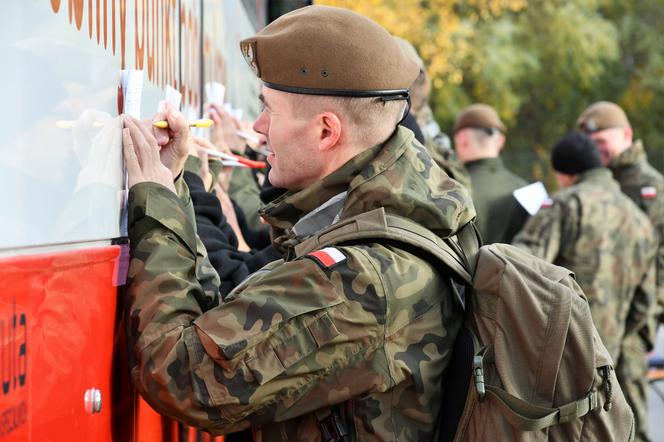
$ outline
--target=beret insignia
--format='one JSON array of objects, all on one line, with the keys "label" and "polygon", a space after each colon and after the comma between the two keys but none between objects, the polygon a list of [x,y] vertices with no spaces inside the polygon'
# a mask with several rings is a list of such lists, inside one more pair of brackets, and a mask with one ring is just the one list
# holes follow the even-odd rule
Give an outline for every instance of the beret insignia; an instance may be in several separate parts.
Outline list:
[{"label": "beret insignia", "polygon": [[260,71],[256,55],[256,42],[253,40],[246,40],[241,42],[241,51],[245,60],[256,76],[260,79]]}]

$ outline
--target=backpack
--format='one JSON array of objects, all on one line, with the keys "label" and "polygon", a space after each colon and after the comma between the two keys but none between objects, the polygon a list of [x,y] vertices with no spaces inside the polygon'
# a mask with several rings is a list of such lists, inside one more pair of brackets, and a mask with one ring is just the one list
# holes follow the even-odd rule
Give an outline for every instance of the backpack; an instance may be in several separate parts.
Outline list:
[{"label": "backpack", "polygon": [[465,315],[464,325],[456,340],[451,362],[445,374],[444,395],[434,441],[575,441],[631,441],[634,437],[634,419],[614,374],[612,361],[593,324],[587,300],[570,270],[550,264],[512,245],[496,244],[480,247],[479,235],[472,222],[463,227],[455,237],[442,239],[424,227],[408,219],[386,213],[383,207],[339,222],[305,240],[294,249],[297,256],[331,245],[350,244],[358,241],[388,244],[424,255],[432,263],[451,276],[458,302]]}]

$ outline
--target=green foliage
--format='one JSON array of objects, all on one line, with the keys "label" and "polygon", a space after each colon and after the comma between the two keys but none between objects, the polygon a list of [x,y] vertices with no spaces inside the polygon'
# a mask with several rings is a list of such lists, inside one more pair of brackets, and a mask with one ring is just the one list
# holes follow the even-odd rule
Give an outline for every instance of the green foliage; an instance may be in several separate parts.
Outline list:
[{"label": "green foliage", "polygon": [[526,178],[544,178],[548,183],[548,150],[562,136],[575,128],[576,119],[587,106],[598,100],[611,100],[624,107],[638,137],[643,139],[655,166],[661,169],[664,164],[664,44],[660,28],[664,20],[664,8],[659,0],[436,0],[405,2],[378,0],[359,2],[348,0],[323,0],[328,4],[350,7],[368,15],[382,24],[391,32],[413,42],[427,64],[433,87],[431,103],[441,127],[449,131],[456,115],[463,107],[474,102],[485,102],[496,108],[508,127],[506,155],[521,164],[510,163]]}]

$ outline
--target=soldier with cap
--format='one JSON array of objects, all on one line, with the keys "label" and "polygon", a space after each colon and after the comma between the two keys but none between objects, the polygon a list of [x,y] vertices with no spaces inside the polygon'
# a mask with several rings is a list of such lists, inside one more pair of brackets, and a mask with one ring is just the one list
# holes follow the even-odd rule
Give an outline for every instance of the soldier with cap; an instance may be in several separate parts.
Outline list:
[{"label": "soldier with cap", "polygon": [[657,256],[657,294],[658,302],[651,319],[640,333],[640,338],[628,339],[624,342],[624,354],[632,354],[626,360],[634,362],[630,365],[626,364],[621,368],[627,372],[622,374],[623,381],[623,390],[634,411],[636,420],[636,441],[647,441],[647,367],[642,363],[646,353],[653,348],[657,324],[657,316],[662,317],[664,309],[664,177],[648,163],[646,153],[642,141],[633,139],[633,131],[624,110],[615,103],[600,101],[591,105],[582,113],[577,122],[579,128],[596,142],[601,154],[602,163],[610,169],[622,190],[639,208],[647,214],[656,231],[659,244]]},{"label": "soldier with cap", "polygon": [[561,190],[548,200],[536,214],[528,220],[523,230],[514,239],[515,245],[526,249],[538,257],[571,270],[587,296],[593,320],[603,342],[616,364],[616,374],[621,385],[631,380],[623,378],[624,367],[639,362],[646,365],[644,353],[635,361],[630,360],[632,355],[623,353],[623,342],[636,336],[649,320],[655,300],[655,256],[657,245],[652,225],[649,220],[621,190],[608,169],[602,166],[600,154],[592,140],[580,133],[573,133],[563,138],[554,146],[551,156],[555,176]]},{"label": "soldier with cap", "polygon": [[[242,54],[263,83],[261,99],[264,107],[253,128],[268,138],[271,183],[289,190],[261,210],[284,257],[253,274],[220,302],[217,278],[196,235],[190,200],[180,177],[189,135],[185,119],[173,109],[155,117],[169,120],[168,134],[155,137],[129,117],[122,137],[130,179],[129,216],[131,259],[127,288],[131,379],[139,392],[158,411],[217,435],[251,428],[256,440],[307,440],[418,441],[431,439],[442,400],[444,374],[462,318],[450,277],[418,255],[393,244],[353,237],[353,228],[365,214],[379,221],[386,213],[413,219],[445,239],[475,217],[467,191],[437,167],[423,146],[413,140],[412,132],[397,126],[406,109],[407,89],[420,71],[385,30],[365,17],[344,9],[312,5],[284,15],[241,44]],[[327,239],[320,232],[331,225],[341,227],[347,242],[320,248],[311,246]]]},{"label": "soldier with cap", "polygon": [[528,214],[513,196],[513,191],[528,184],[524,180],[507,169],[504,165],[499,155],[505,143],[505,127],[495,110],[486,104],[478,103],[467,107],[457,116],[454,126],[454,141],[456,152],[470,174],[473,192],[473,200],[477,213],[477,225],[482,235],[485,244],[498,243],[509,243],[528,218]]}]

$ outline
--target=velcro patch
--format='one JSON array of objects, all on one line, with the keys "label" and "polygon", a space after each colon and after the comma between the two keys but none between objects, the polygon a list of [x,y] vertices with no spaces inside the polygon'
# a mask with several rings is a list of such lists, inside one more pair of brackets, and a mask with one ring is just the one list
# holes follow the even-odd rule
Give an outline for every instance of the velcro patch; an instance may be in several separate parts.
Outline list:
[{"label": "velcro patch", "polygon": [[652,199],[656,198],[657,194],[657,190],[655,187],[651,186],[645,186],[647,187],[642,187],[640,190],[641,197],[644,199]]},{"label": "velcro patch", "polygon": [[346,260],[345,254],[338,249],[333,247],[326,247],[326,248],[313,252],[308,253],[305,256],[310,258],[317,262],[320,266],[327,269],[332,267]]}]

